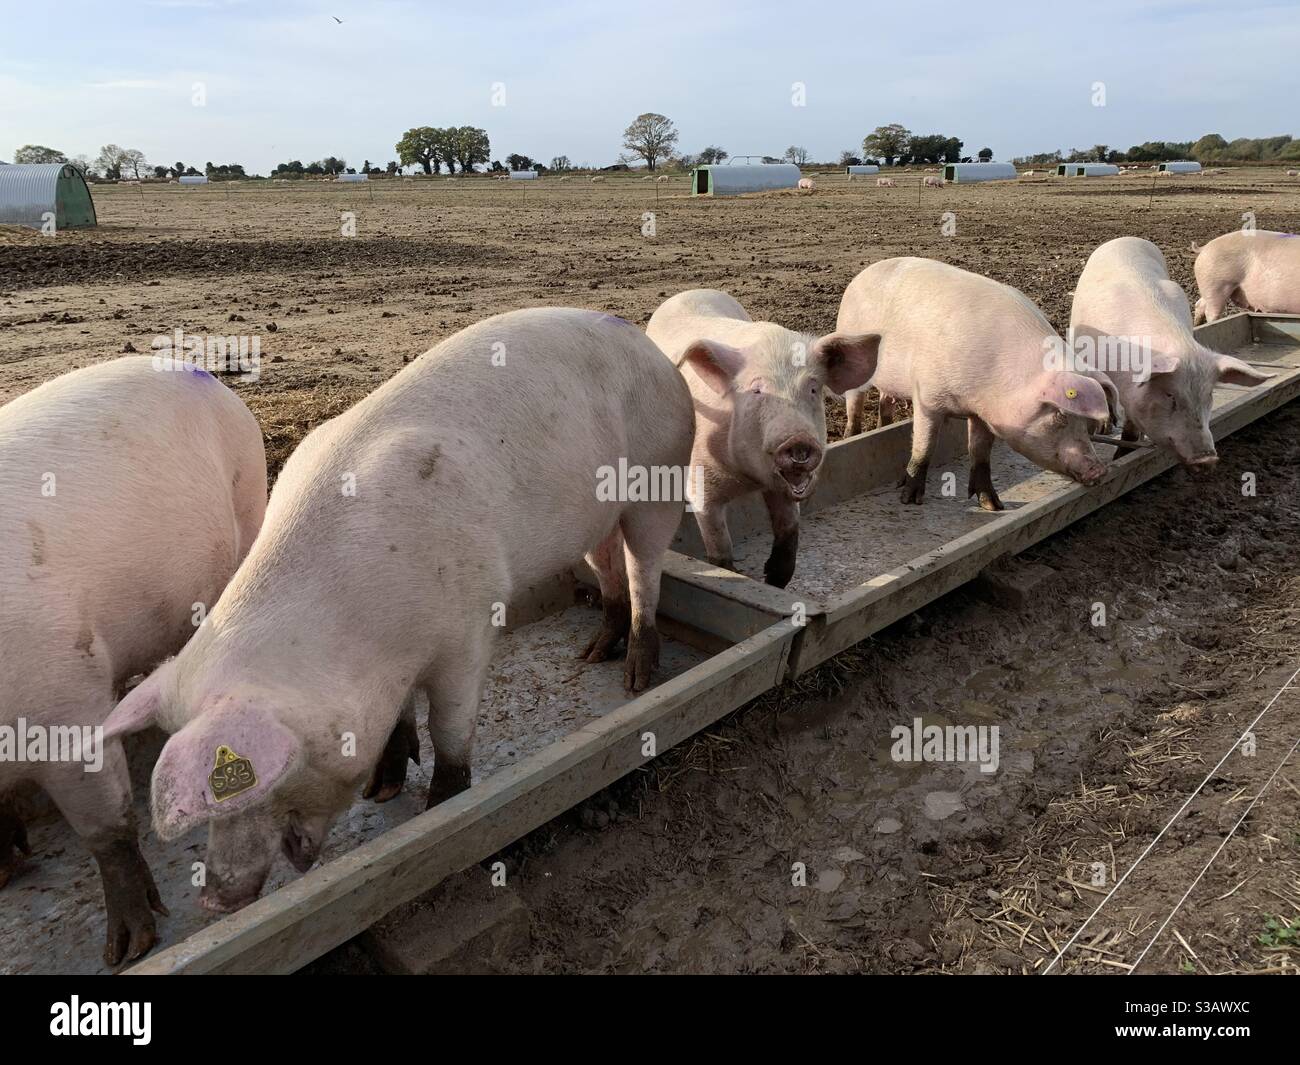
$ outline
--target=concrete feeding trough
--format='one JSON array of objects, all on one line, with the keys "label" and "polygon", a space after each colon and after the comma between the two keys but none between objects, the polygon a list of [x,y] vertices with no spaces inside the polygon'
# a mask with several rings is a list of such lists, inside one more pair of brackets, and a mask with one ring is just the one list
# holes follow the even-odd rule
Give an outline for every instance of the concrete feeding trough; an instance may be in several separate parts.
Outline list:
[{"label": "concrete feeding trough", "polygon": [[722,196],[785,188],[796,188],[801,175],[799,167],[793,164],[751,164],[729,165],[701,165],[693,169],[691,175],[692,196]]},{"label": "concrete feeding trough", "polygon": [[1193,161],[1171,161],[1159,163],[1157,169],[1158,172],[1165,172],[1182,174],[1189,173],[1198,173],[1202,172],[1202,167],[1201,163]]},{"label": "concrete feeding trough", "polygon": [[943,178],[946,183],[966,183],[1015,179],[1018,175],[1014,165],[1008,163],[980,162],[947,164],[943,169]]},{"label": "concrete feeding trough", "polygon": [[206,176],[192,175],[190,176],[182,176],[178,178],[178,183],[182,185],[205,185],[209,183],[209,179]]},{"label": "concrete feeding trough", "polygon": [[521,170],[519,171],[513,171],[509,172],[509,180],[532,180],[537,178],[537,172],[532,170]]},{"label": "concrete feeding trough", "polygon": [[872,164],[859,164],[846,166],[846,174],[850,176],[873,175],[880,173],[880,166]]},{"label": "concrete feeding trough", "polygon": [[1111,164],[1097,163],[1078,163],[1076,164],[1062,164],[1058,169],[1058,175],[1070,177],[1081,177],[1114,176],[1120,173],[1119,167]]}]

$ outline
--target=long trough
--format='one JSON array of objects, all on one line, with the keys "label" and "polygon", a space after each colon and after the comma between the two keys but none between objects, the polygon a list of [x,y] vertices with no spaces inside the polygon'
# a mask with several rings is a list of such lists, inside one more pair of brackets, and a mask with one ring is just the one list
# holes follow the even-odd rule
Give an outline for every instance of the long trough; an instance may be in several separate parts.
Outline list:
[{"label": "long trough", "polygon": [[[287,972],[300,967],[361,932],[392,909],[508,845],[645,763],[648,735],[660,754],[743,704],[965,583],[998,557],[1016,554],[1172,467],[1174,461],[1155,448],[1131,452],[1115,461],[1105,481],[1091,490],[1032,467],[1000,446],[993,459],[994,477],[1008,510],[987,515],[965,499],[964,426],[953,422],[944,430],[923,507],[903,507],[893,486],[910,448],[910,425],[904,421],[830,446],[818,492],[804,510],[799,566],[789,588],[780,591],[755,580],[770,542],[762,508],[734,507],[730,519],[740,574],[702,562],[692,517],[688,514],[666,566],[660,606],[669,676],[633,700],[608,693],[621,674],[620,663],[569,667],[606,693],[604,699],[587,698],[587,715],[544,746],[491,772],[455,799],[396,824],[238,911],[143,959],[128,972],[137,974]],[[1218,440],[1300,396],[1300,317],[1240,314],[1197,329],[1198,340],[1277,373],[1269,382],[1253,390],[1216,389],[1212,428]],[[580,583],[533,589],[527,619],[507,653],[531,662],[549,649],[560,626],[566,655],[573,650],[564,625],[595,625],[596,610],[573,605]],[[510,717],[511,684],[490,705]]]}]

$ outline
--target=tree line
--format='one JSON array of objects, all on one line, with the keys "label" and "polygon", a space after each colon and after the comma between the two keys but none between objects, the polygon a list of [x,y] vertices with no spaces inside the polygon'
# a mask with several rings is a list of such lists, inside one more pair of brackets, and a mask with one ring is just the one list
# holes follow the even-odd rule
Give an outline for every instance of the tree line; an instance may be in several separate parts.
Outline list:
[{"label": "tree line", "polygon": [[1197,140],[1184,142],[1150,141],[1122,151],[1101,143],[1086,149],[1057,150],[1020,157],[1013,161],[1018,165],[1049,165],[1062,162],[1150,163],[1177,160],[1190,160],[1205,163],[1263,163],[1300,161],[1300,140],[1287,135],[1261,138],[1239,138],[1229,141],[1219,134],[1206,134]]}]

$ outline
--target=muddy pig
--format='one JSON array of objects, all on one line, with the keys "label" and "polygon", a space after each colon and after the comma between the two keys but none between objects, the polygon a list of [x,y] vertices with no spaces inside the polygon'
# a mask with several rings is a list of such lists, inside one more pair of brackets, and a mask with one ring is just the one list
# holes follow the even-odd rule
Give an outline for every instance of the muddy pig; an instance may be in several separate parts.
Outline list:
[{"label": "muddy pig", "polygon": [[800,504],[812,495],[827,441],[822,391],[841,394],[866,382],[875,368],[878,335],[834,333],[818,338],[766,322],[755,322],[735,299],[722,291],[701,289],[680,293],[658,307],[647,326],[647,335],[678,366],[690,387],[696,409],[696,437],[691,466],[703,473],[693,484],[692,504],[709,561],[725,568],[734,568],[732,540],[727,526],[726,505],[745,494],[761,492],[772,524],[774,543],[764,571],[767,583],[785,588],[795,571]]},{"label": "muddy pig", "polygon": [[1064,343],[1038,308],[1019,291],[990,279],[935,261],[910,256],[880,261],[857,274],[843,295],[837,323],[840,332],[881,334],[879,362],[872,382],[881,393],[881,425],[891,422],[894,402],[906,398],[913,402],[912,451],[900,488],[903,503],[922,503],[930,457],[946,417],[967,418],[970,463],[968,491],[986,511],[1004,509],[991,480],[990,453],[996,438],[1039,465],[1090,486],[1101,480],[1106,468],[1094,451],[1089,432],[1107,423],[1113,413],[1115,387],[1105,375],[1050,368],[1052,360],[1063,358]]},{"label": "muddy pig", "polygon": [[[26,779],[45,789],[100,867],[107,921],[105,960],[110,966],[143,955],[155,942],[154,912],[166,913],[138,844],[126,760],[121,742],[96,737],[128,680],[178,651],[194,631],[195,612],[213,604],[257,534],[266,504],[266,471],[261,432],[254,418],[236,395],[207,372],[141,356],[104,363],[64,375],[0,407],[0,726],[27,733],[25,748],[0,759],[0,793]],[[15,869],[15,849],[26,850],[25,830],[12,811],[0,812],[0,887]],[[43,752],[31,738],[44,735]]]},{"label": "muddy pig", "polygon": [[599,312],[551,308],[514,311],[479,322],[435,346],[357,405],[308,434],[283,468],[254,548],[191,643],[118,705],[109,728],[125,732],[155,721],[172,734],[152,774],[152,811],[157,832],[170,840],[207,821],[210,833],[201,905],[224,913],[257,897],[279,851],[301,872],[313,864],[332,823],[350,804],[378,761],[386,793],[399,787],[414,738],[401,722],[414,690],[425,693],[435,762],[426,804],[430,807],[470,787],[474,728],[504,604],[516,593],[568,570],[585,556],[598,575],[605,613],[601,629],[582,654],[598,662],[626,638],[625,686],[640,691],[648,684],[659,650],[655,619],[663,557],[684,511],[683,491],[661,491],[644,501],[604,490],[611,469],[687,472],[694,429],[689,391],[675,370],[633,324]]}]

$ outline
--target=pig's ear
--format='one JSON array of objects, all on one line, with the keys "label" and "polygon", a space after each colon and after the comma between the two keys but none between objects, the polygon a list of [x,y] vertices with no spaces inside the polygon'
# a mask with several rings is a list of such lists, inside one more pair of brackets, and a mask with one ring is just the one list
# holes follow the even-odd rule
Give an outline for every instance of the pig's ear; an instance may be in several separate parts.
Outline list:
[{"label": "pig's ear", "polygon": [[137,686],[117,705],[104,722],[103,735],[106,740],[119,736],[141,731],[157,722],[162,703],[162,685],[159,671],[155,671]]},{"label": "pig's ear", "polygon": [[881,338],[879,334],[849,334],[836,332],[822,337],[814,344],[812,352],[814,363],[824,367],[826,385],[833,393],[840,394],[864,386],[876,371]]},{"label": "pig's ear", "polygon": [[689,364],[718,395],[725,395],[733,389],[735,377],[742,371],[746,362],[744,354],[737,349],[717,342],[706,340],[697,340],[688,346],[677,361],[678,368]]},{"label": "pig's ear", "polygon": [[1149,376],[1175,373],[1179,366],[1181,361],[1179,355],[1163,353],[1152,353]]},{"label": "pig's ear", "polygon": [[1106,395],[1102,386],[1094,377],[1068,372],[1060,371],[1049,373],[1041,394],[1042,400],[1067,414],[1079,416],[1092,421],[1105,422],[1109,413]]},{"label": "pig's ear", "polygon": [[239,704],[225,704],[199,715],[171,738],[164,747],[153,772],[151,798],[154,827],[163,840],[176,838],[201,822],[238,813],[264,800],[303,758],[302,741],[269,712],[259,707]]},{"label": "pig's ear", "polygon": [[1119,425],[1119,397],[1117,388],[1110,377],[1100,370],[1092,372],[1091,376],[1101,385],[1105,395],[1108,411],[1108,418],[1103,430],[1108,431],[1111,426]]},{"label": "pig's ear", "polygon": [[1249,387],[1257,386],[1275,375],[1259,371],[1245,362],[1228,355],[1217,355],[1215,362],[1219,383]]}]

